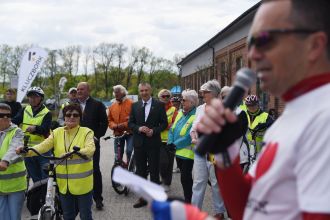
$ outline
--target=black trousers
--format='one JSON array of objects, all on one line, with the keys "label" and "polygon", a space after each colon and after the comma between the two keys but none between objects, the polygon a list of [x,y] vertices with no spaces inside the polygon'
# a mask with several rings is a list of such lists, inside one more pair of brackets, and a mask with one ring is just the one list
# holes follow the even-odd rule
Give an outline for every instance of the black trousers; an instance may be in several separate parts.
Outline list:
[{"label": "black trousers", "polygon": [[102,192],[103,187],[102,182],[102,175],[100,169],[99,162],[100,164],[100,145],[99,141],[95,141],[95,151],[93,157],[93,170],[94,168],[93,175],[94,184],[93,189],[93,197],[95,201],[100,200],[98,201],[103,201]]},{"label": "black trousers", "polygon": [[172,179],[173,168],[175,153],[175,149],[170,149],[167,145],[166,143],[162,142],[162,146],[160,148],[160,176],[163,184],[167,185],[171,185]]},{"label": "black trousers", "polygon": [[160,146],[141,146],[143,147],[134,148],[134,152],[136,161],[136,174],[146,179],[147,179],[148,173],[148,169],[150,173],[150,180],[155,183],[159,184],[160,183],[159,176],[159,166]]},{"label": "black trousers", "polygon": [[178,166],[180,170],[181,176],[181,182],[183,189],[185,202],[190,203],[191,203],[192,193],[192,188],[193,184],[192,173],[193,165],[194,161],[190,159],[183,159],[179,157],[176,157],[177,159]]}]

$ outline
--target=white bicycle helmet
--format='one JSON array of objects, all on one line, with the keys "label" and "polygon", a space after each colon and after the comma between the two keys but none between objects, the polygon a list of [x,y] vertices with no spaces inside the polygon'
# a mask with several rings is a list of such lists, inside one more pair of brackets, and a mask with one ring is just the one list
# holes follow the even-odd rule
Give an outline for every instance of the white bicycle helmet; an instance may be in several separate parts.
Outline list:
[{"label": "white bicycle helmet", "polygon": [[41,97],[44,98],[44,91],[39,87],[31,87],[27,90],[27,94],[28,98],[31,94],[36,94]]},{"label": "white bicycle helmet", "polygon": [[245,100],[245,104],[248,106],[253,106],[258,105],[259,101],[258,97],[255,95],[250,95],[246,97]]}]

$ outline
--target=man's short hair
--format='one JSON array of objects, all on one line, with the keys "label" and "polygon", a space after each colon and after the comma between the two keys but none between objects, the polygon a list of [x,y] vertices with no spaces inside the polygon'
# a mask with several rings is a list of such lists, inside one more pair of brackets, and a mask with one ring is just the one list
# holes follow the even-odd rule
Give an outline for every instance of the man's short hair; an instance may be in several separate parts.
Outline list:
[{"label": "man's short hair", "polygon": [[151,89],[152,88],[150,84],[146,82],[141,82],[138,87],[139,89],[141,86],[145,86],[150,88]]},{"label": "man's short hair", "polygon": [[2,103],[0,103],[0,109],[3,110],[8,110],[11,114],[11,108],[8,104]]},{"label": "man's short hair", "polygon": [[[328,38],[326,49],[328,57],[330,58],[330,18],[329,14],[330,10],[330,0],[285,0],[287,1],[291,1],[292,5],[291,13],[289,18],[292,23],[295,24],[296,28],[316,30],[324,31]],[[275,1],[285,1],[283,0],[262,0],[263,3]]]}]

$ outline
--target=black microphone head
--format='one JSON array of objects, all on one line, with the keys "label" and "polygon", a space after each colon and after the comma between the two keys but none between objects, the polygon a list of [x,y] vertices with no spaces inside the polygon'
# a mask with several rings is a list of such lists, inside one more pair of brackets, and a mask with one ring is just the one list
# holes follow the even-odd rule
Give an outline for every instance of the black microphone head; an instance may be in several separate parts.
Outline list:
[{"label": "black microphone head", "polygon": [[247,68],[242,68],[237,72],[236,77],[236,79],[233,86],[237,86],[241,88],[246,91],[254,84],[256,83],[256,73],[254,73],[251,69]]}]

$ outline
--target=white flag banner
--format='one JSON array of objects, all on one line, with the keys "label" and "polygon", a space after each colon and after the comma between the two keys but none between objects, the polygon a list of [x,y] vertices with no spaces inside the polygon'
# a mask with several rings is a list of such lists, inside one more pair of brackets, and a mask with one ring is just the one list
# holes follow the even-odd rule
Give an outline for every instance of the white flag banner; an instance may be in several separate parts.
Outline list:
[{"label": "white flag banner", "polygon": [[18,77],[17,99],[17,102],[21,102],[26,94],[27,91],[30,87],[33,81],[40,70],[45,60],[47,59],[48,53],[47,51],[41,48],[30,48],[24,55],[21,61],[20,70],[19,68]]}]

